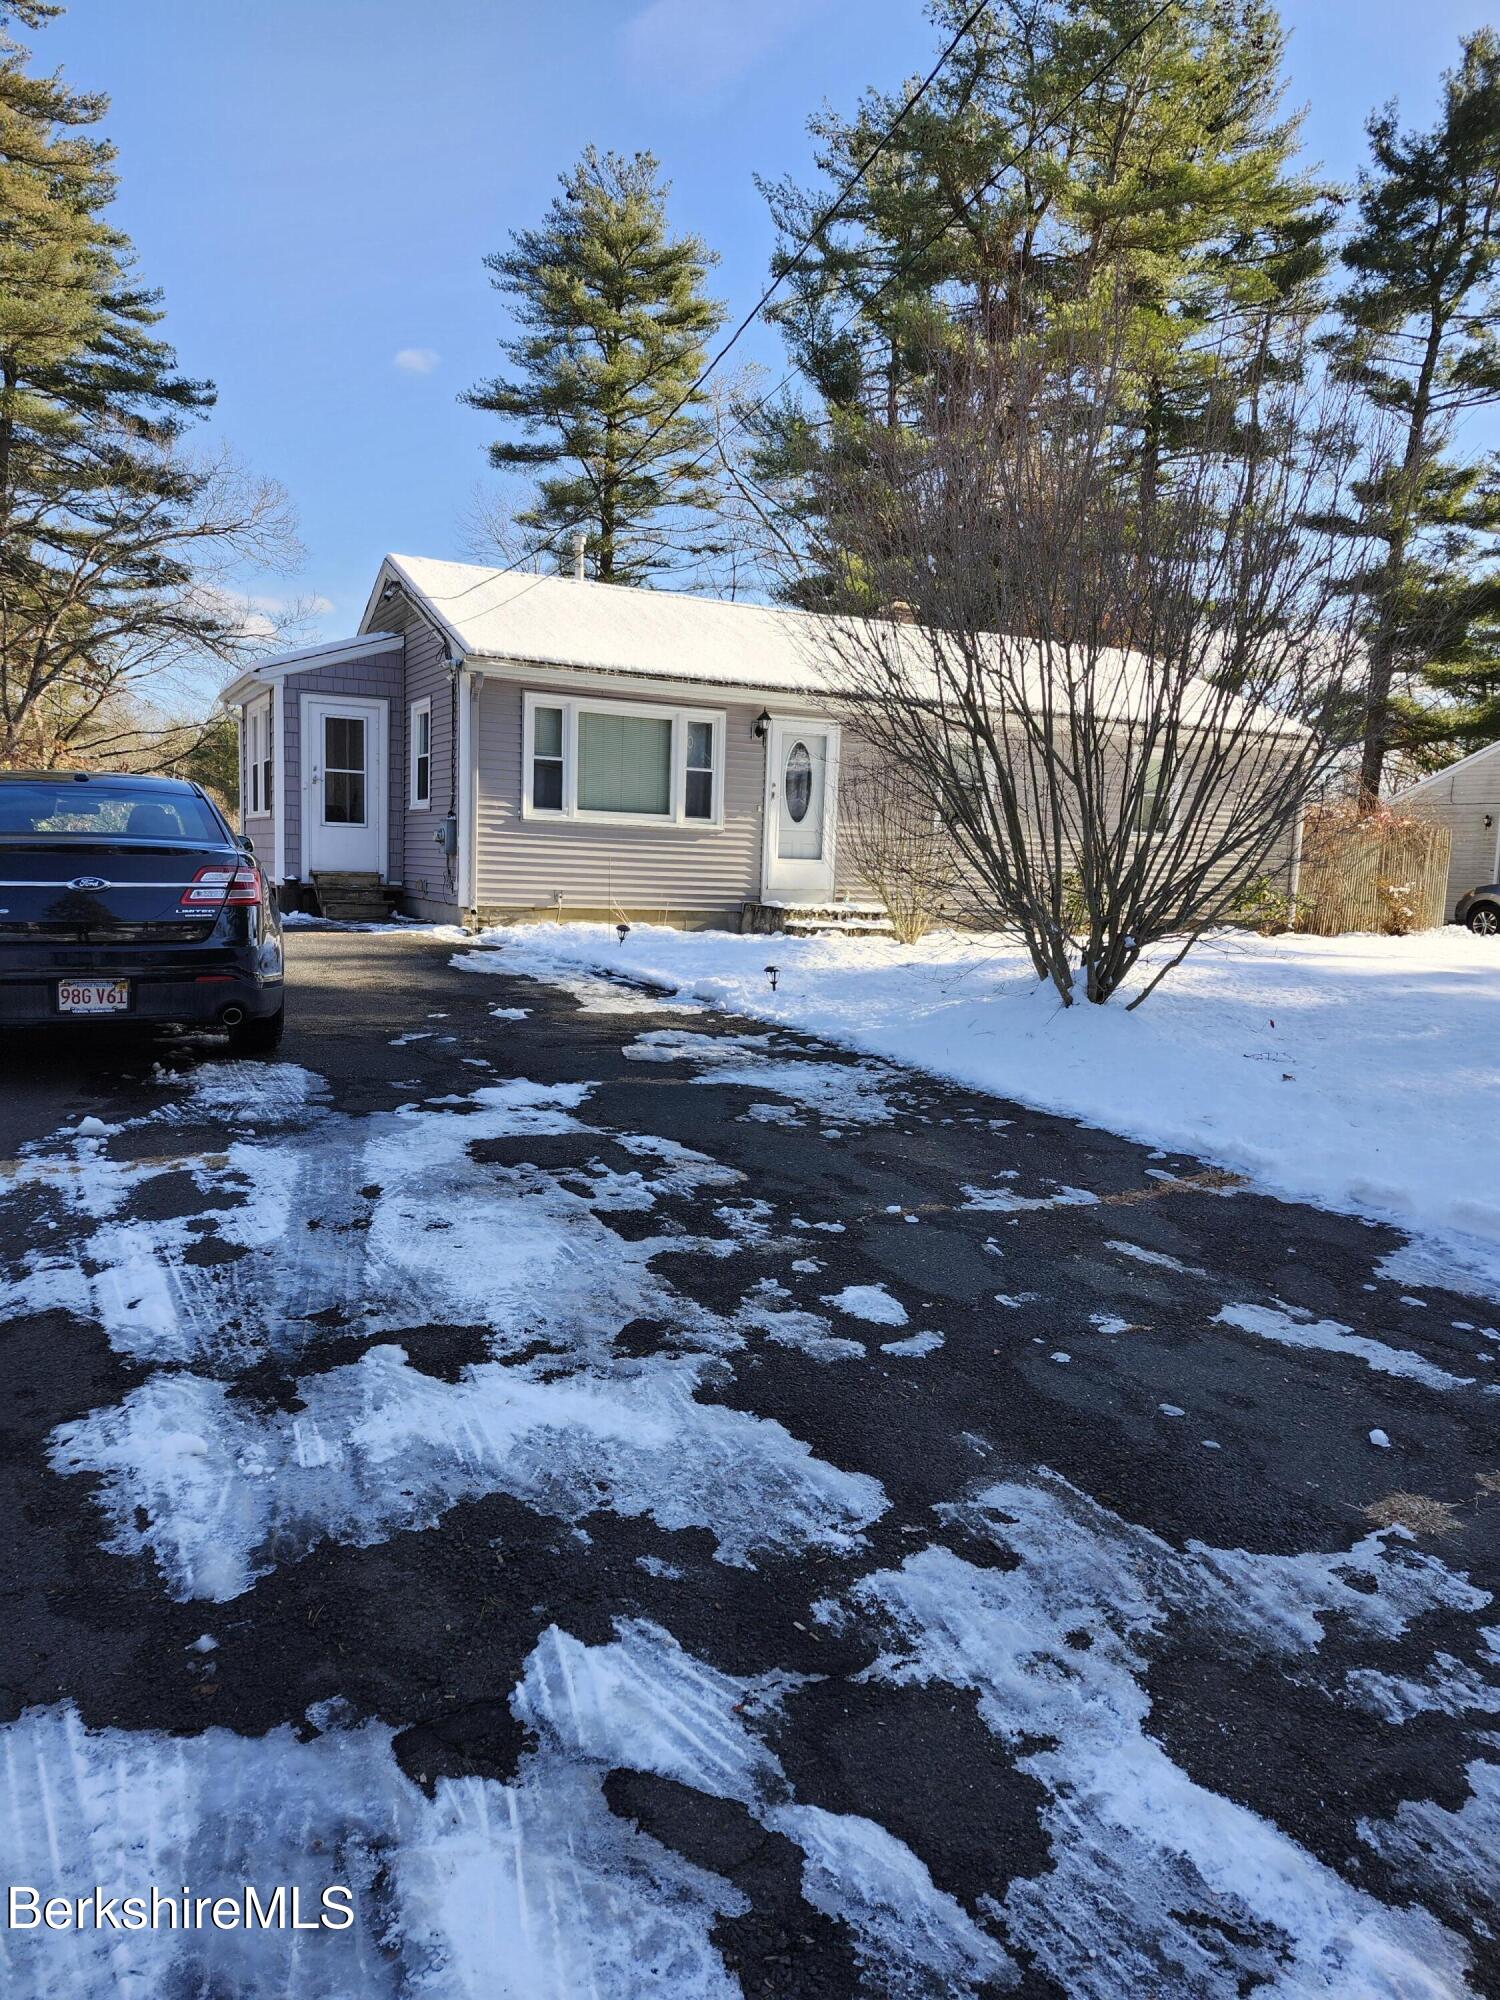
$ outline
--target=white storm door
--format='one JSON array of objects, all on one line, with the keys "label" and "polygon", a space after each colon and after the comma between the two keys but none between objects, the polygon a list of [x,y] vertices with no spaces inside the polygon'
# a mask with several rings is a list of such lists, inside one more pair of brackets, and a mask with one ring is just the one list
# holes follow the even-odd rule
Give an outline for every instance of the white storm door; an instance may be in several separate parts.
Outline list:
[{"label": "white storm door", "polygon": [[768,902],[827,903],[834,887],[834,847],[839,729],[835,723],[775,721],[769,726],[763,897]]},{"label": "white storm door", "polygon": [[307,695],[302,698],[303,785],[302,790],[303,872],[328,871],[385,874],[386,748],[386,706],[383,702]]}]

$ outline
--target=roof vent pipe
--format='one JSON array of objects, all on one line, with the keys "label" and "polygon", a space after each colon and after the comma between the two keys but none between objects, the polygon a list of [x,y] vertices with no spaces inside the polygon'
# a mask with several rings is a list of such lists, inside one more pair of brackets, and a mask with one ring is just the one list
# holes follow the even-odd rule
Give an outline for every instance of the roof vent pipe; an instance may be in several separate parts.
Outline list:
[{"label": "roof vent pipe", "polygon": [[586,576],[585,553],[587,538],[586,532],[579,528],[572,531],[570,538],[572,557],[572,574],[575,580],[585,580]]}]

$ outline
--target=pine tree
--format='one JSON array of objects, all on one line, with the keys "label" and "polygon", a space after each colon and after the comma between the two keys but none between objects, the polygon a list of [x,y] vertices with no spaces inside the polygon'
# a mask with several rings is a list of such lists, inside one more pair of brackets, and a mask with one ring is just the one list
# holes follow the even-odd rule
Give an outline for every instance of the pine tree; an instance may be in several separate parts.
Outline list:
[{"label": "pine tree", "polygon": [[1445,743],[1473,747],[1500,734],[1500,460],[1465,451],[1457,429],[1463,417],[1500,397],[1500,36],[1485,29],[1464,40],[1460,66],[1446,76],[1440,118],[1428,133],[1401,132],[1394,104],[1368,121],[1373,164],[1361,175],[1358,230],[1342,253],[1353,278],[1344,300],[1336,363],[1394,427],[1394,444],[1363,490],[1363,512],[1349,530],[1372,538],[1379,553],[1364,579],[1369,605],[1370,680],[1360,772],[1361,794],[1375,800],[1389,751]]},{"label": "pine tree", "polygon": [[242,638],[233,607],[205,587],[216,573],[211,555],[267,547],[285,525],[272,489],[242,487],[224,462],[192,466],[175,449],[186,425],[213,404],[212,387],[179,374],[172,349],[154,332],[162,317],[159,295],[138,283],[129,240],[106,220],[115,189],[113,149],[91,131],[107,108],[103,97],[72,92],[60,75],[33,75],[6,24],[37,29],[62,10],[49,0],[0,0],[0,763],[49,763],[62,753],[128,685],[191,653],[229,655]]},{"label": "pine tree", "polygon": [[[1140,382],[1134,456],[1147,495],[1198,426],[1226,366],[1250,372],[1273,365],[1279,323],[1289,314],[1304,321],[1326,261],[1327,191],[1291,169],[1297,123],[1279,115],[1283,40],[1274,10],[1262,0],[1183,0],[1154,23],[1147,0],[1041,0],[991,6],[966,35],[931,90],[834,224],[813,230],[834,186],[892,122],[902,99],[871,91],[851,121],[826,112],[812,122],[823,185],[810,193],[787,181],[763,186],[779,231],[787,295],[777,311],[796,362],[815,388],[836,439],[866,423],[904,422],[934,353],[958,331],[1003,341],[1025,328],[1072,330],[1083,313],[1117,326],[1120,299],[1127,301],[1130,360]],[[795,407],[761,426],[760,472],[790,486],[816,444]],[[948,38],[968,13],[961,0],[935,0],[930,15]]]},{"label": "pine tree", "polygon": [[670,235],[658,162],[647,152],[624,158],[590,148],[567,174],[540,228],[513,232],[511,248],[485,259],[497,289],[508,295],[520,332],[501,344],[515,371],[478,385],[463,400],[508,422],[514,433],[489,445],[490,462],[498,468],[541,469],[534,503],[514,516],[537,548],[560,549],[569,530],[587,530],[594,574],[603,581],[637,585],[677,561],[710,553],[716,486],[706,460],[712,436],[702,417],[706,395],[689,392],[705,360],[704,343],[723,322],[724,309],[702,289],[716,255],[695,237]]}]

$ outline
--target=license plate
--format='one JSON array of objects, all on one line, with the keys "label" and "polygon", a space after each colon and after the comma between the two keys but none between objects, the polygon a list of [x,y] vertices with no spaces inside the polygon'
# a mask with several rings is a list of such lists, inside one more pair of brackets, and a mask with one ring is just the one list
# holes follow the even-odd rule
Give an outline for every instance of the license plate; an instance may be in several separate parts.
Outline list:
[{"label": "license plate", "polygon": [[75,1014],[98,1014],[125,1011],[129,1004],[129,980],[99,981],[71,981],[60,981],[58,989],[59,1012]]}]

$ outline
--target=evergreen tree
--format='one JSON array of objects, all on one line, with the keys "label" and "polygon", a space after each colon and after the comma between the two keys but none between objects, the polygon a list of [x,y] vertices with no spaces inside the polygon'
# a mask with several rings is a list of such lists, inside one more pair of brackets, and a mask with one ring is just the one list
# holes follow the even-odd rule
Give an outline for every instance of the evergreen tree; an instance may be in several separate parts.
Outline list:
[{"label": "evergreen tree", "polygon": [[[1147,496],[1200,421],[1224,369],[1266,369],[1285,315],[1306,319],[1326,257],[1327,192],[1290,168],[1297,125],[1279,114],[1283,40],[1274,10],[1262,0],[1183,0],[1153,23],[1149,0],[997,0],[979,20],[835,224],[813,230],[829,193],[893,119],[901,99],[871,91],[851,121],[826,112],[812,122],[823,185],[809,193],[788,180],[763,187],[780,233],[787,294],[776,313],[836,435],[906,421],[934,351],[961,330],[1002,340],[1032,325],[1041,339],[1091,314],[1115,328],[1122,296],[1129,306],[1129,358],[1139,382],[1133,456]],[[789,405],[759,427],[760,472],[791,486],[817,444],[802,412]],[[945,38],[965,19],[963,0],[935,0],[930,14]]]},{"label": "evergreen tree", "polygon": [[104,98],[72,92],[60,75],[33,75],[7,24],[38,29],[61,10],[49,0],[0,0],[0,763],[50,763],[134,682],[190,654],[232,654],[243,637],[233,605],[208,587],[220,573],[213,560],[269,546],[284,528],[274,491],[244,488],[223,462],[192,466],[175,449],[185,426],[213,403],[212,387],[179,374],[171,348],[159,338],[160,296],[138,283],[129,240],[106,220],[115,189],[113,148],[91,132],[107,108]]},{"label": "evergreen tree", "polygon": [[1458,741],[1468,749],[1500,735],[1500,461],[1463,449],[1457,428],[1464,416],[1500,399],[1500,36],[1485,29],[1464,40],[1460,66],[1446,76],[1439,120],[1428,133],[1402,133],[1394,104],[1369,120],[1372,164],[1361,176],[1358,229],[1342,254],[1354,278],[1344,298],[1336,361],[1394,427],[1394,447],[1363,489],[1363,514],[1345,525],[1372,539],[1379,553],[1364,580],[1370,608],[1370,683],[1360,773],[1362,796],[1377,799],[1387,753]]},{"label": "evergreen tree", "polygon": [[520,332],[501,344],[515,371],[479,385],[463,400],[506,420],[513,433],[491,444],[488,457],[495,467],[541,469],[534,503],[514,517],[538,547],[560,548],[568,530],[587,530],[594,574],[603,581],[638,585],[673,562],[710,553],[716,486],[704,461],[712,436],[702,416],[707,396],[689,392],[705,360],[704,343],[723,322],[724,310],[702,288],[716,256],[696,238],[670,236],[658,163],[648,152],[627,158],[589,148],[562,182],[541,227],[512,233],[512,248],[486,258],[495,286],[509,297]]}]

